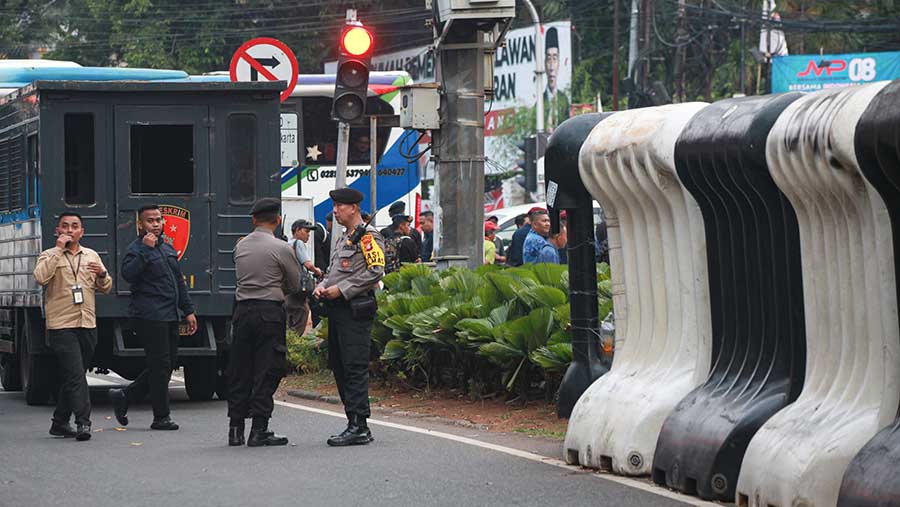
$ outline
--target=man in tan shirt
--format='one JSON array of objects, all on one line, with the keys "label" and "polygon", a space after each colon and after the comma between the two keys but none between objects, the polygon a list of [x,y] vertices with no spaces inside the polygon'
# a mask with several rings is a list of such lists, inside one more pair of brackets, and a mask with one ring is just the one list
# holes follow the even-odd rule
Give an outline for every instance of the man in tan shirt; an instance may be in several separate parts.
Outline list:
[{"label": "man in tan shirt", "polygon": [[[57,245],[41,253],[33,273],[37,282],[46,288],[44,298],[45,304],[46,326],[49,332],[50,345],[58,359],[58,368],[61,384],[56,409],[53,414],[50,434],[55,436],[74,437],[81,442],[91,438],[90,401],[85,372],[90,364],[97,341],[95,303],[95,290],[108,294],[113,283],[97,252],[78,244],[84,233],[80,214],[65,211],[60,217],[56,229]],[[74,411],[77,430],[71,427],[69,420]]]}]

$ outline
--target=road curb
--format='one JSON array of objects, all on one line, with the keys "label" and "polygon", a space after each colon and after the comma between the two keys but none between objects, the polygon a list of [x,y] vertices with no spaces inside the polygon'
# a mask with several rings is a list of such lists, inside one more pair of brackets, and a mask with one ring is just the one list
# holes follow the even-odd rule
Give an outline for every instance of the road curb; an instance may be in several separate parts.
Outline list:
[{"label": "road curb", "polygon": [[337,405],[342,404],[338,396],[326,395],[310,391],[298,390],[288,390],[287,394],[294,397],[314,401],[320,401]]},{"label": "road curb", "polygon": [[[489,426],[481,424],[477,424],[466,420],[453,419],[436,416],[429,414],[415,412],[385,407],[373,406],[371,411],[401,417],[419,419],[431,422],[444,424],[485,431],[489,431]],[[290,396],[307,400],[324,402],[337,405],[341,404],[339,397],[317,393],[312,391],[298,390],[288,390],[287,393]]]}]

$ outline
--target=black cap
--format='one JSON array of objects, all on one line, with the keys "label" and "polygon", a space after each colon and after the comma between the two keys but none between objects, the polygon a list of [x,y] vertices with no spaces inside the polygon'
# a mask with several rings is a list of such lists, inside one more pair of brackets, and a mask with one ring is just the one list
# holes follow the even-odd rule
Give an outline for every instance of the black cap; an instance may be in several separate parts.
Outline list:
[{"label": "black cap", "polygon": [[406,205],[403,201],[397,201],[392,204],[388,209],[389,215],[393,216],[399,214],[404,214]]},{"label": "black cap", "polygon": [[364,196],[360,191],[350,188],[343,188],[330,191],[329,195],[334,202],[345,204],[355,204],[359,203],[363,200]]},{"label": "black cap", "polygon": [[299,229],[304,229],[311,230],[315,229],[315,225],[308,221],[304,219],[295,220],[291,226],[291,232],[295,231]]},{"label": "black cap", "polygon": [[408,223],[413,221],[413,217],[401,214],[391,216],[393,225],[396,225],[401,223],[406,222]]},{"label": "black cap", "polygon": [[265,197],[267,198],[262,198],[256,201],[251,208],[250,215],[255,215],[261,213],[265,213],[269,212],[280,213],[281,203],[279,198]]}]

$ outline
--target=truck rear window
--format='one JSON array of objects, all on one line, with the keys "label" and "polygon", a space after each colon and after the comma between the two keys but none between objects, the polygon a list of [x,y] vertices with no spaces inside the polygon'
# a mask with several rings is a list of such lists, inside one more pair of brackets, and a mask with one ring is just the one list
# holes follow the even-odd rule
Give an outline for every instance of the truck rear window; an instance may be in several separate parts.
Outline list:
[{"label": "truck rear window", "polygon": [[130,138],[131,172],[131,192],[135,194],[192,194],[194,190],[194,154],[193,125],[131,125]]},{"label": "truck rear window", "polygon": [[65,172],[65,202],[70,205],[91,205],[95,203],[95,159],[94,118],[92,114],[86,113],[70,113],[64,115]]}]

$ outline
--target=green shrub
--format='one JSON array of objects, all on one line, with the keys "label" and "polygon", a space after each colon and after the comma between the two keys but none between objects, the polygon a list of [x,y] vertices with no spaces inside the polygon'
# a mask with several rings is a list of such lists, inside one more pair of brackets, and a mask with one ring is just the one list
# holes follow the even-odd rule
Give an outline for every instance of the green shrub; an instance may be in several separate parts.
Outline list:
[{"label": "green shrub", "polygon": [[292,330],[288,329],[286,340],[288,350],[287,357],[289,367],[298,373],[315,373],[327,368],[328,351],[327,346],[327,319],[323,318],[318,325],[305,335],[301,335]]},{"label": "green shrub", "polygon": [[[540,264],[509,268],[492,265],[474,269],[456,268],[435,272],[422,265],[407,265],[385,278],[385,290],[378,293],[378,317],[373,327],[373,342],[382,362],[380,370],[393,372],[412,382],[431,386],[458,387],[471,392],[504,389],[522,396],[538,386],[549,392],[548,385],[558,382],[572,360],[571,321],[568,298],[569,274],[566,265]],[[598,268],[598,307],[601,320],[613,309],[608,265],[602,263]]]}]

